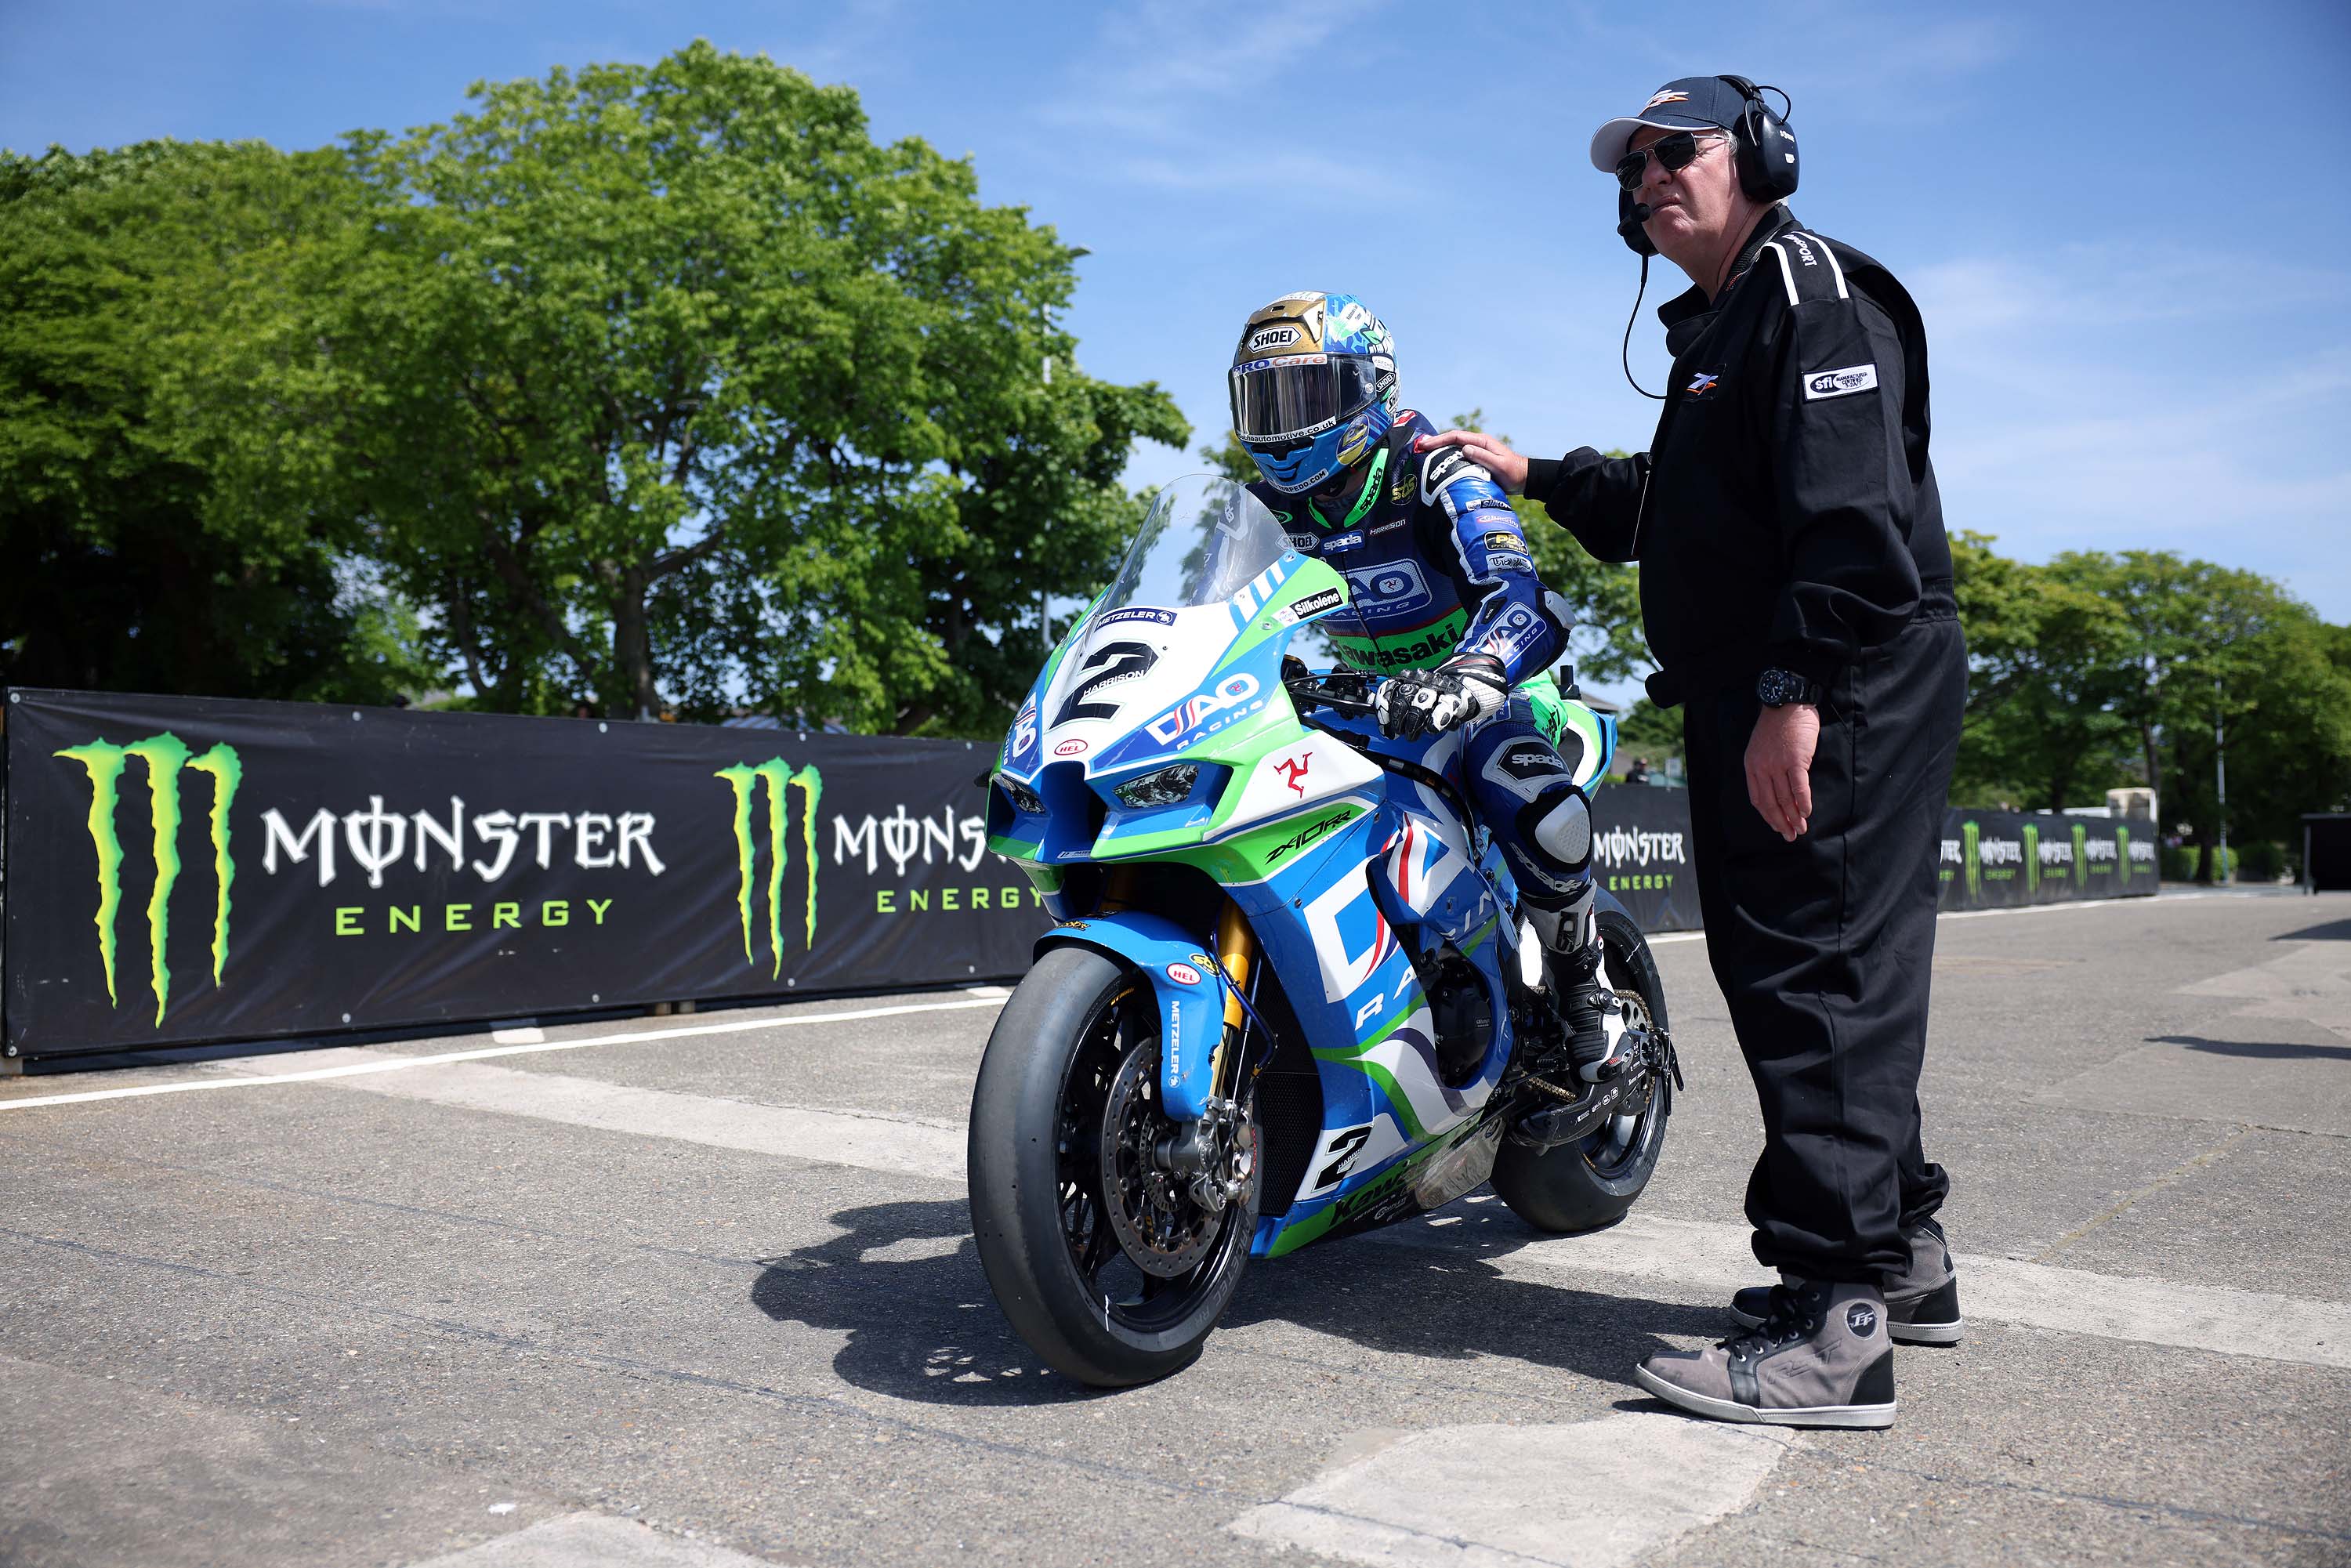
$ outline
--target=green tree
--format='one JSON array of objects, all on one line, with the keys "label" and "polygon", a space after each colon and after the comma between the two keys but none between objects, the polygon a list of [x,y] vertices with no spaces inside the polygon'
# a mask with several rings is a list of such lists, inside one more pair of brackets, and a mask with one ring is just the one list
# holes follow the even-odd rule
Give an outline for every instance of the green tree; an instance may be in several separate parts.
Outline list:
[{"label": "green tree", "polygon": [[1958,801],[1987,804],[2006,801],[2029,809],[2061,810],[2072,804],[2099,804],[2105,789],[2126,780],[2135,738],[2128,723],[2109,707],[2127,682],[2122,657],[2128,632],[2121,610],[2100,594],[2053,571],[2000,556],[1988,536],[1962,531],[1952,538],[1955,587],[1970,655],[1970,686],[1951,797]]},{"label": "green tree", "polygon": [[402,605],[379,592],[345,552],[351,536],[329,518],[266,506],[225,478],[206,440],[203,367],[221,358],[230,333],[257,325],[282,332],[291,321],[282,291],[267,286],[293,256],[349,242],[360,211],[333,158],[281,154],[261,144],[149,143],[77,157],[56,148],[37,158],[0,152],[0,673],[18,685],[380,703],[430,678],[413,656],[414,624]]},{"label": "green tree", "polygon": [[1131,510],[1113,476],[1136,434],[1183,440],[1184,424],[1158,389],[1104,387],[1081,375],[1058,318],[1074,288],[1073,251],[1019,209],[982,205],[973,169],[912,139],[877,147],[853,91],[699,42],[652,66],[602,66],[475,89],[473,111],[405,135],[359,134],[346,154],[374,221],[366,255],[308,279],[326,368],[302,341],[276,342],[245,367],[246,404],[225,427],[259,487],[287,471],[317,477],[309,506],[358,517],[393,584],[428,611],[432,643],[494,707],[542,710],[585,699],[613,714],[709,716],[737,702],[877,729],[985,728],[1007,714],[1033,668],[1022,621],[1040,595],[1092,586]]}]

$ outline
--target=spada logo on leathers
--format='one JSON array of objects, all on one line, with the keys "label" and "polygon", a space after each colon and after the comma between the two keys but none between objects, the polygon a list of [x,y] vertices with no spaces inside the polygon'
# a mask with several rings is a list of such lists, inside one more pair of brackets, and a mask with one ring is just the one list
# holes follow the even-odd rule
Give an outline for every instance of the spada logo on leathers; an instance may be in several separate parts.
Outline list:
[{"label": "spada logo on leathers", "polygon": [[53,755],[78,763],[87,772],[92,790],[88,826],[97,854],[99,901],[95,917],[100,962],[110,1004],[118,1007],[116,921],[121,900],[121,873],[126,857],[114,823],[120,776],[132,758],[143,764],[150,806],[154,880],[147,908],[151,987],[155,1001],[155,1025],[161,1028],[172,986],[167,954],[171,898],[183,869],[177,841],[183,818],[179,782],[183,770],[209,775],[212,797],[208,822],[214,873],[213,980],[217,988],[225,967],[230,940],[231,886],[235,870],[230,852],[229,810],[243,774],[236,749],[219,743],[199,756],[169,731],[125,745],[111,745],[101,739],[58,750]]},{"label": "spada logo on leathers", "polygon": [[754,795],[765,794],[766,809],[763,837],[768,851],[765,889],[767,944],[771,956],[771,978],[780,977],[784,946],[783,894],[790,861],[789,836],[789,790],[797,788],[804,793],[801,841],[805,864],[804,940],[812,948],[817,923],[816,814],[822,788],[821,774],[812,764],[795,770],[779,756],[757,765],[734,764],[713,775],[727,783],[733,794],[733,830],[738,870],[737,901],[747,964],[757,964],[754,936],[755,890],[759,883],[759,844],[753,835]]}]

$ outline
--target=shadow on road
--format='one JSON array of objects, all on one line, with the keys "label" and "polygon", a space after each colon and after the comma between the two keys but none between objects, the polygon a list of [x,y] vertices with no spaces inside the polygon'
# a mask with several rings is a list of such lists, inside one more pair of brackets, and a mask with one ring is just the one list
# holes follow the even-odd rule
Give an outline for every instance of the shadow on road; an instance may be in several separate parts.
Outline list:
[{"label": "shadow on road", "polygon": [[[1280,1261],[1253,1260],[1222,1326],[1228,1329],[1277,1320],[1343,1338],[1374,1351],[1443,1360],[1506,1356],[1610,1381],[1625,1381],[1636,1360],[1667,1345],[1660,1334],[1718,1336],[1731,1327],[1721,1312],[1506,1279],[1482,1259],[1522,1245],[1537,1234],[1507,1216],[1456,1232],[1444,1250],[1343,1240]],[[750,1301],[770,1318],[848,1333],[834,1369],[846,1381],[878,1394],[945,1405],[1020,1406],[1098,1396],[1044,1367],[999,1315],[977,1260],[964,1200],[885,1203],[846,1209],[831,1217],[842,1235],[769,1260],[751,1289]]]},{"label": "shadow on road", "polygon": [[2312,926],[2281,935],[2271,939],[2278,942],[2299,941],[2351,941],[2351,919],[2344,919]]},{"label": "shadow on road", "polygon": [[2265,1060],[2326,1060],[2351,1061],[2351,1046],[2316,1045],[2283,1042],[2248,1042],[2220,1040],[2190,1036],[2147,1037],[2150,1043],[2179,1044],[2199,1051],[2233,1057]]}]

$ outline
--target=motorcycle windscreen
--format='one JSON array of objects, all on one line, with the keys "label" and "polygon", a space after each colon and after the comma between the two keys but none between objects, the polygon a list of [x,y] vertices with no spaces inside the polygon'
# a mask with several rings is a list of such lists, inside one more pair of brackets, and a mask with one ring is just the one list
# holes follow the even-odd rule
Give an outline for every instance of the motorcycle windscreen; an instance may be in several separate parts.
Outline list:
[{"label": "motorcycle windscreen", "polygon": [[1290,547],[1282,529],[1265,505],[1231,479],[1195,474],[1173,481],[1158,493],[1098,612],[1097,623],[1106,620],[1110,612],[1132,606],[1175,610],[1225,601],[1281,558]]}]

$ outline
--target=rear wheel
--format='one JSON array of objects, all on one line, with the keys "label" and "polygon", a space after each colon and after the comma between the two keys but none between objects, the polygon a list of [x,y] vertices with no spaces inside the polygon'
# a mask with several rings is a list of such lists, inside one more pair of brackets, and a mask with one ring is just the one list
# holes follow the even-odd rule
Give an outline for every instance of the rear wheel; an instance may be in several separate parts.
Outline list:
[{"label": "rear wheel", "polygon": [[[1671,1106],[1672,1086],[1667,1074],[1652,1073],[1647,1095],[1575,1143],[1536,1153],[1505,1140],[1489,1180],[1495,1191],[1516,1214],[1541,1229],[1562,1233],[1599,1228],[1621,1219],[1646,1186],[1661,1154]],[[1668,1027],[1662,984],[1644,936],[1630,916],[1608,908],[1596,915],[1609,984],[1639,995],[1658,1029]]]},{"label": "rear wheel", "polygon": [[1020,1336],[1056,1371],[1095,1386],[1125,1386],[1166,1375],[1193,1361],[1236,1290],[1255,1226],[1257,1188],[1212,1215],[1163,1169],[1154,1152],[1176,1127],[1160,1113],[1157,1089],[1160,1043],[1157,1004],[1148,985],[1099,950],[1072,946],[1051,948],[1023,980],[999,1018],[980,1067],[970,1123],[968,1161],[971,1215],[981,1261],[1001,1309]]}]

